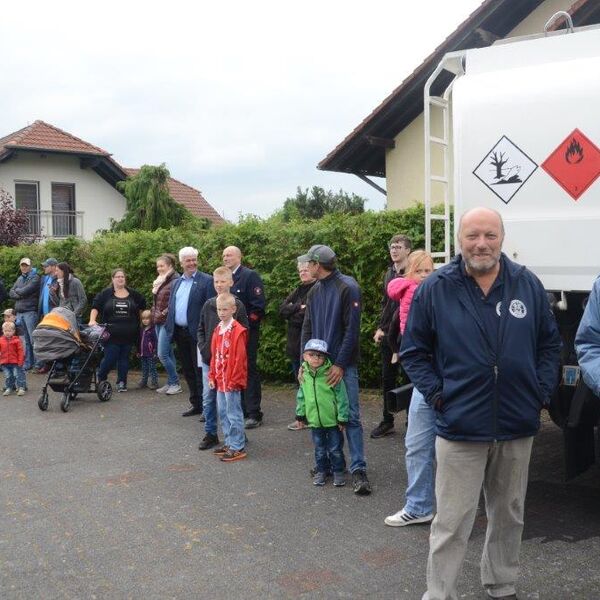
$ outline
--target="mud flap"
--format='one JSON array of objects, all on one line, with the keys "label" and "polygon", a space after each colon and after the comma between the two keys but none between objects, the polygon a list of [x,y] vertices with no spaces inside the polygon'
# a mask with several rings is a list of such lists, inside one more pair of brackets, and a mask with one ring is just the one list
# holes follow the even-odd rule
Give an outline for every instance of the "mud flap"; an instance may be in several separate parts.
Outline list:
[{"label": "mud flap", "polygon": [[596,462],[596,451],[594,431],[598,421],[599,407],[599,399],[595,396],[581,378],[572,399],[567,422],[563,428],[565,456],[566,480],[571,479],[585,471]]}]

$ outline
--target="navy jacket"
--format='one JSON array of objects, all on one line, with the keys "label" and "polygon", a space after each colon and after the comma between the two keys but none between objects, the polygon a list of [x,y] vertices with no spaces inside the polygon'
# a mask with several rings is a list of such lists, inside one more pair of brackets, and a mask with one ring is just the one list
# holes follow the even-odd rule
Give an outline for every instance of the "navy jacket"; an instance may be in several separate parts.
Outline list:
[{"label": "navy jacket", "polygon": [[352,277],[344,275],[335,268],[331,275],[316,282],[309,292],[306,301],[306,310],[302,330],[301,349],[309,339],[315,338],[327,341],[329,354],[334,365],[344,368],[357,364],[359,357],[359,343],[361,308],[361,292],[357,283]]},{"label": "navy jacket", "polygon": [[401,347],[402,364],[410,378],[429,404],[434,404],[441,394],[441,405],[436,414],[437,434],[446,439],[476,441],[506,440],[535,435],[539,428],[539,412],[547,404],[558,381],[561,341],[545,290],[536,276],[525,268],[512,262],[503,253],[504,284],[497,339],[489,339],[466,286],[467,281],[460,268],[462,259],[460,255],[430,276],[419,286],[413,300]]},{"label": "navy jacket", "polygon": [[[197,271],[194,276],[192,286],[188,300],[187,315],[187,328],[195,343],[197,339],[197,332],[202,308],[206,300],[216,295],[212,276],[202,272]],[[165,329],[169,337],[172,338],[175,327],[175,302],[177,291],[182,281],[182,276],[174,280],[172,285],[168,308],[167,319],[165,323]]]},{"label": "navy jacket", "polygon": [[245,306],[249,321],[251,327],[258,327],[265,314],[265,304],[264,285],[259,275],[255,271],[244,266],[241,264],[233,275],[233,285],[230,292],[240,299]]}]

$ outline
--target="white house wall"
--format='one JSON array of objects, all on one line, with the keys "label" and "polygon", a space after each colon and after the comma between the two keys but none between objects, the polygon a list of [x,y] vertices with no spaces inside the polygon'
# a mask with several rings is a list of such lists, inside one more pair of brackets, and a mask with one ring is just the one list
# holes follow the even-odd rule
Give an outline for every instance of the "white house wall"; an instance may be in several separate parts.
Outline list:
[{"label": "white house wall", "polygon": [[0,165],[0,185],[15,198],[15,182],[39,182],[39,210],[52,211],[51,190],[51,183],[75,184],[75,210],[83,212],[82,238],[91,239],[97,230],[109,228],[110,219],[121,219],[125,211],[126,203],[125,198],[91,168],[81,169],[79,158],[60,155],[47,154],[42,158],[40,154],[19,152],[16,157]]},{"label": "white house wall", "polygon": [[[386,151],[386,169],[387,209],[393,209],[404,208],[424,200],[424,133],[423,114],[421,114],[399,133],[395,138],[395,148]],[[513,37],[541,33],[546,22],[555,13],[560,10],[566,10],[572,5],[572,0],[546,0],[505,37]],[[440,157],[433,157],[433,163],[434,169],[439,171],[441,163]],[[441,201],[441,196],[435,197],[436,192],[432,189],[434,201]]]}]

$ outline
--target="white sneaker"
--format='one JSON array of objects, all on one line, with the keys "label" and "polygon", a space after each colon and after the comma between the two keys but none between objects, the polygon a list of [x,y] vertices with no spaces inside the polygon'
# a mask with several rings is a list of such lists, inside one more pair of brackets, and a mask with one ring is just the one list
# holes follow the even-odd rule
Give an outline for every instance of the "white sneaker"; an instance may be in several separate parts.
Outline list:
[{"label": "white sneaker", "polygon": [[162,394],[166,393],[170,386],[168,384],[165,385],[157,389],[156,390],[157,393]]},{"label": "white sneaker", "polygon": [[10,388],[6,388],[3,393],[3,396],[9,396],[11,394],[12,390]]},{"label": "white sneaker", "polygon": [[25,394],[25,390],[22,388],[18,388],[17,392],[17,396],[24,396]]},{"label": "white sneaker", "polygon": [[384,521],[386,525],[394,527],[400,527],[415,524],[428,523],[432,521],[435,515],[431,514],[420,517],[416,516],[409,513],[404,508],[391,516],[386,517]]},{"label": "white sneaker", "polygon": [[178,394],[184,392],[179,384],[169,385],[165,393],[168,395],[173,395]]}]

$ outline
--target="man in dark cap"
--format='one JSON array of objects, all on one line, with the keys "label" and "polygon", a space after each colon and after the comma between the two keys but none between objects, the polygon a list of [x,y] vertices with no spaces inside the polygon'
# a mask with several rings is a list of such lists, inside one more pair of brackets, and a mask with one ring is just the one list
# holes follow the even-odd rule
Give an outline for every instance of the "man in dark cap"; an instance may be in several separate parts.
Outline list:
[{"label": "man in dark cap", "polygon": [[371,488],[366,472],[366,462],[364,456],[363,429],[360,417],[358,375],[359,341],[361,310],[361,291],[355,279],[340,272],[336,267],[336,254],[330,247],[323,245],[313,245],[306,254],[298,258],[298,262],[307,262],[312,275],[317,281],[307,296],[305,317],[303,323],[301,347],[310,339],[317,338],[325,341],[328,346],[332,364],[328,374],[328,385],[335,386],[343,379],[347,390],[349,405],[349,419],[345,430],[349,448],[351,461],[350,468],[354,492],[359,495],[367,495],[371,493]]}]

